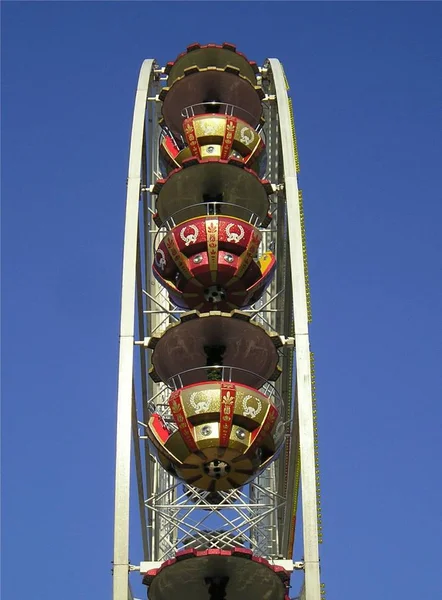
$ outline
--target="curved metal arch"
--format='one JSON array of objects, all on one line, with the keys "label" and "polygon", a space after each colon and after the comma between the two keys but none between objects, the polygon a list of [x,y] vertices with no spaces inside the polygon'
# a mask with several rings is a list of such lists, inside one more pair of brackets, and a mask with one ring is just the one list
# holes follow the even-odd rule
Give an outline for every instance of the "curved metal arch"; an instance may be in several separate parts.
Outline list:
[{"label": "curved metal arch", "polygon": [[116,454],[115,489],[113,579],[113,600],[127,600],[129,586],[129,517],[132,409],[133,363],[136,279],[136,267],[139,205],[141,186],[141,170],[145,124],[145,116],[148,92],[153,80],[155,59],[147,59],[141,65],[135,99],[130,147],[127,187],[122,279],[118,388],[117,413]]},{"label": "curved metal arch", "polygon": [[[300,465],[302,493],[301,499],[302,503],[303,537],[304,544],[305,596],[306,600],[321,600],[321,592],[319,562],[317,496],[315,464],[315,451],[310,346],[309,342],[307,293],[304,261],[299,193],[296,170],[296,150],[292,133],[292,126],[289,101],[285,75],[280,60],[272,58],[268,62],[274,85],[280,124],[280,136],[283,162],[291,273],[294,323],[297,409],[299,425]],[[295,489],[294,461],[292,461],[287,489],[289,493]],[[282,546],[288,550],[290,546],[289,531],[284,528]]]}]

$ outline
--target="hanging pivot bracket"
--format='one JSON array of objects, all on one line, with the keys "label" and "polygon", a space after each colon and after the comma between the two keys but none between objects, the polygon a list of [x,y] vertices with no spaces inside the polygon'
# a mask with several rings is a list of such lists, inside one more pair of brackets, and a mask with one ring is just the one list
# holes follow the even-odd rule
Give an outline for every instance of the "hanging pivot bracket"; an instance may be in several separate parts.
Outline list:
[{"label": "hanging pivot bracket", "polygon": [[290,347],[293,348],[295,347],[295,338],[293,337],[286,337],[282,335],[280,335],[280,338],[284,346]]}]

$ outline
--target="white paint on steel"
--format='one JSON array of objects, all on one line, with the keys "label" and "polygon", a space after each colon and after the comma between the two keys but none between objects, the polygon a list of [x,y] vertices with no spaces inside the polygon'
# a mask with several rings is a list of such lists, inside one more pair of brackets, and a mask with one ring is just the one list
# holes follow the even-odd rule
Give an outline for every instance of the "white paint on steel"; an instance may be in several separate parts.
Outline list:
[{"label": "white paint on steel", "polygon": [[[273,559],[269,558],[268,561],[271,565],[282,567],[286,571],[291,574],[294,570],[303,568],[303,563],[299,562],[293,562],[292,560],[278,559]],[[161,561],[141,561],[139,567],[136,567],[136,570],[139,570],[142,574],[146,573],[151,570],[158,569],[162,566],[163,562]]]},{"label": "white paint on steel", "polygon": [[129,516],[131,439],[132,393],[135,302],[136,268],[136,252],[138,228],[138,216],[141,176],[141,165],[146,103],[154,62],[153,60],[144,60],[140,72],[135,100],[130,149],[127,188],[123,263],[119,360],[116,454],[115,491],[114,551],[113,564],[113,600],[128,600]]},{"label": "white paint on steel", "polygon": [[303,529],[305,573],[305,600],[321,600],[320,583],[317,515],[317,496],[315,472],[313,414],[307,304],[301,226],[295,158],[288,98],[282,64],[276,59],[269,59],[276,94],[279,117],[287,211],[288,232],[292,279],[292,288],[294,308],[294,328],[296,353],[297,401],[299,424]]}]

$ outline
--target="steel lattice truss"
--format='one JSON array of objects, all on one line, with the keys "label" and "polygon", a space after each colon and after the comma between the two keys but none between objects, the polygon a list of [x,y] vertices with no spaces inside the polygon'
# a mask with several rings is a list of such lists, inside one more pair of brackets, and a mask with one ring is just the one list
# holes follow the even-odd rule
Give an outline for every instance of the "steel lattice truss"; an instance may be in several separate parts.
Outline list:
[{"label": "steel lattice truss", "polygon": [[[198,490],[185,484],[176,482],[162,493],[154,494],[146,500],[146,508],[155,514],[160,515],[164,521],[164,527],[161,531],[158,543],[160,548],[159,561],[163,561],[172,557],[178,548],[194,547],[198,549],[215,548],[223,549],[246,545],[257,555],[269,557],[272,548],[267,548],[268,539],[272,539],[274,532],[269,530],[267,523],[269,515],[285,505],[285,500],[275,492],[253,482],[246,489],[221,492],[222,500],[216,504],[211,503],[209,492]],[[168,501],[171,494],[174,499],[169,505]]]}]

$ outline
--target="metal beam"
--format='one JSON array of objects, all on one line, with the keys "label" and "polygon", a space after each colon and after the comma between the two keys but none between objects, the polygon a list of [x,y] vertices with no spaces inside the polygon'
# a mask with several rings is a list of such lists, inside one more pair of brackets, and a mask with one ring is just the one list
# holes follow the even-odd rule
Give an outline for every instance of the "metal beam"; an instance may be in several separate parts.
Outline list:
[{"label": "metal beam", "polygon": [[119,360],[116,448],[115,497],[113,575],[113,600],[128,600],[129,551],[129,513],[132,407],[132,389],[134,337],[136,265],[136,253],[138,229],[138,208],[140,196],[141,165],[146,104],[149,85],[152,77],[154,61],[150,59],[143,62],[140,72],[136,94],[132,128],[127,187],[123,260]]},{"label": "metal beam", "polygon": [[321,600],[320,584],[317,511],[317,496],[315,467],[313,413],[308,325],[307,293],[304,264],[300,207],[296,168],[296,160],[289,103],[285,78],[281,62],[276,59],[269,59],[278,108],[288,222],[289,244],[294,310],[294,331],[296,352],[297,404],[299,423],[303,524],[305,576],[305,600]]},{"label": "metal beam", "polygon": [[142,462],[138,426],[137,409],[135,385],[133,383],[132,414],[132,434],[134,453],[134,459],[136,475],[138,498],[139,510],[140,514],[141,534],[143,549],[143,555],[147,560],[149,557],[149,544],[147,534],[147,530],[146,509],[144,500],[146,496],[144,484]]}]

